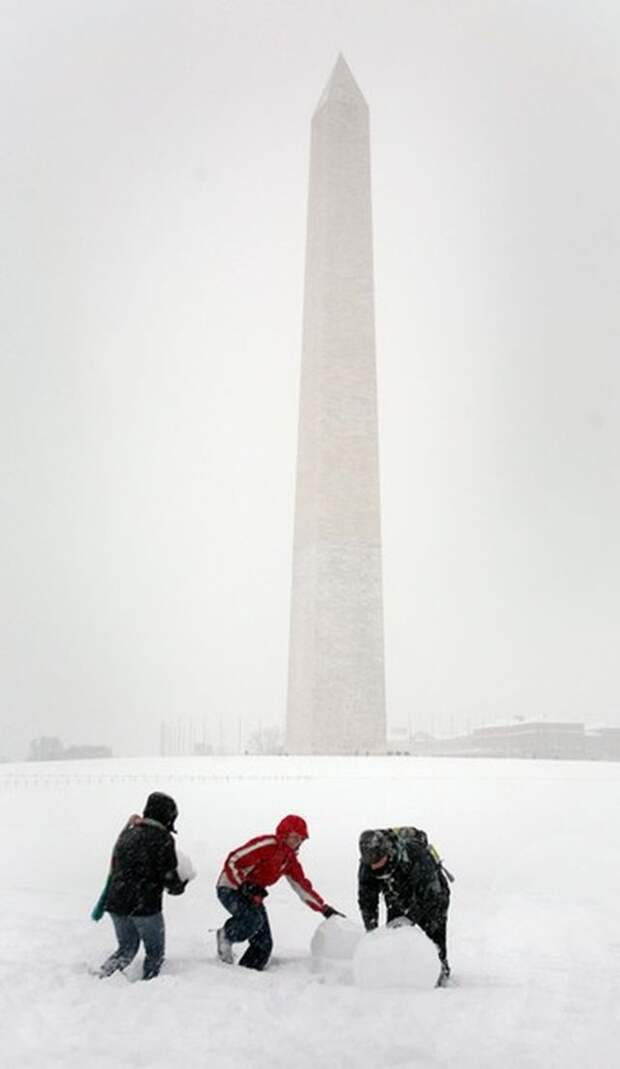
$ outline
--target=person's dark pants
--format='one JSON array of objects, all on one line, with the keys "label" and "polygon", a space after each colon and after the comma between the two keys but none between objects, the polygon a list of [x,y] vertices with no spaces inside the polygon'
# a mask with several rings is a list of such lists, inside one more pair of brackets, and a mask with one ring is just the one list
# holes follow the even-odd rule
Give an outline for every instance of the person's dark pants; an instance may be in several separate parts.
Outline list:
[{"label": "person's dark pants", "polygon": [[232,943],[249,940],[249,946],[238,963],[242,966],[258,970],[262,970],[266,965],[271,954],[273,944],[268,916],[265,907],[249,901],[241,892],[225,887],[217,887],[217,894],[220,902],[231,915],[224,925],[224,931],[227,939]]},{"label": "person's dark pants", "polygon": [[447,910],[426,916],[424,915],[417,920],[418,925],[433,942],[437,948],[439,957],[442,964],[447,964]]},{"label": "person's dark pants", "polygon": [[141,941],[144,943],[145,957],[143,968],[143,979],[148,980],[157,976],[164,960],[165,948],[165,930],[162,912],[147,916],[127,916],[110,913],[118,941],[118,948],[103,964],[100,971],[102,976],[108,976],[117,971],[125,969],[135,957]]}]

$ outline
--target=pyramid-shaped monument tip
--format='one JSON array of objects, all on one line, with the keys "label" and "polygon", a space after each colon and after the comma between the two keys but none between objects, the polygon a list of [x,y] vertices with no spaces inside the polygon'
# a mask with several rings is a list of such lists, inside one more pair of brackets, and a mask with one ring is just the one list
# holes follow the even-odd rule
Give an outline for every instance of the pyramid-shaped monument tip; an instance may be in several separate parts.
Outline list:
[{"label": "pyramid-shaped monument tip", "polygon": [[342,52],[339,52],[338,56],[331,75],[332,79],[335,75],[339,75],[342,78],[350,80],[355,86],[356,84],[350,68]]},{"label": "pyramid-shaped monument tip", "polygon": [[342,53],[339,54],[328,81],[318,103],[316,111],[321,110],[328,102],[348,100],[361,102],[367,108],[365,99]]}]

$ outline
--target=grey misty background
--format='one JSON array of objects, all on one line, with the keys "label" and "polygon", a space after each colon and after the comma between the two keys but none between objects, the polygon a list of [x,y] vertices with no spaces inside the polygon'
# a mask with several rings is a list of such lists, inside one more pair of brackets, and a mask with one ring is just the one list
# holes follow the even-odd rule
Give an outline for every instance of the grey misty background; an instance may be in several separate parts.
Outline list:
[{"label": "grey misty background", "polygon": [[620,11],[616,2],[299,2],[3,1],[2,6],[2,270],[0,756],[21,758],[35,735],[59,735],[67,743],[102,742],[122,754],[157,752],[161,719],[193,718],[231,747],[259,726],[284,724],[310,116],[341,49],[370,105],[371,121],[388,725],[449,731],[522,715],[620,725],[619,471],[618,366]]}]

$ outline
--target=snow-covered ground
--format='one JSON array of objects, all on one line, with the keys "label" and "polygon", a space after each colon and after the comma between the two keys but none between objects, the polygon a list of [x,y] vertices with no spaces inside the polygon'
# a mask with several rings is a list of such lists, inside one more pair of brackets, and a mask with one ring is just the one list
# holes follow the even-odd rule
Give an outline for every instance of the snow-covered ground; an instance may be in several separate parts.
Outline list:
[{"label": "snow-covered ground", "polygon": [[[620,1051],[620,764],[388,758],[243,758],[145,759],[0,766],[0,918],[0,1063],[4,1066],[86,1067],[113,1066],[301,1069],[322,1067],[455,1066],[459,1069],[527,1067],[612,1069]],[[356,838],[364,827],[410,823],[425,828],[456,876],[450,918],[450,951],[454,980],[446,990],[368,989],[310,968],[309,946],[320,918],[302,905],[285,881],[273,888],[268,903],[276,943],[272,966],[260,975],[216,962],[212,932],[225,918],[212,889],[224,854],[254,834],[271,831],[287,811],[306,816],[312,836],[299,855],[316,888],[331,903],[356,919]],[[122,824],[154,788],[174,794],[180,808],[178,845],[191,857],[199,873],[182,898],[166,898],[167,962],[157,981],[129,983],[121,974],[103,981],[89,974],[115,946],[109,917],[96,924],[88,918],[105,876],[110,849]],[[139,959],[128,971],[130,981],[140,975]]]}]

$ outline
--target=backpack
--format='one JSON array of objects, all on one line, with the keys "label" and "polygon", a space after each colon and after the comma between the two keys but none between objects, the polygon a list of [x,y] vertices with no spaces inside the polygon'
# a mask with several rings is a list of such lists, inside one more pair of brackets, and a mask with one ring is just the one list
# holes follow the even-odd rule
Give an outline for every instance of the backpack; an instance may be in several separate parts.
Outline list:
[{"label": "backpack", "polygon": [[427,834],[422,830],[412,826],[402,826],[389,829],[395,838],[398,849],[406,849],[408,844],[413,843],[425,849],[428,855],[432,860],[435,866],[447,879],[451,884],[455,878],[449,870],[445,867],[439,854],[435,847],[429,843]]}]

